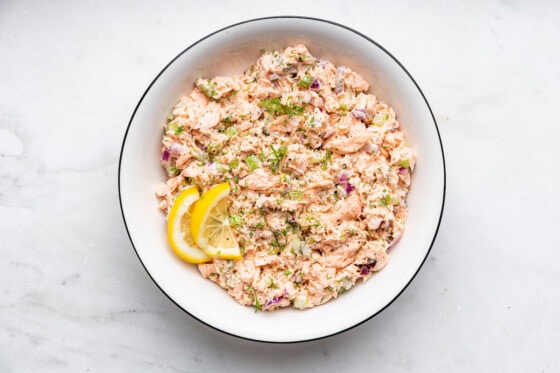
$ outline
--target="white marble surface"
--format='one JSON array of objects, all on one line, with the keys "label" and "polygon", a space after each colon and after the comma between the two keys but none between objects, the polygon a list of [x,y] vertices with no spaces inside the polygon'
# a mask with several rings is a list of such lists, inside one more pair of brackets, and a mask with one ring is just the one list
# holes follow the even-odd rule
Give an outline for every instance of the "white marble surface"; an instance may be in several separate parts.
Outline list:
[{"label": "white marble surface", "polygon": [[[227,2],[149,1],[134,3],[126,1],[5,1],[0,2],[0,275],[0,372],[59,371],[232,371],[471,371],[554,372],[560,368],[560,270],[560,245],[555,236],[560,230],[558,180],[560,152],[560,3],[553,1],[427,2],[306,2],[286,0],[272,5],[255,1]],[[143,91],[162,67],[183,48],[215,29],[252,17],[296,13],[328,19],[354,27],[382,44],[406,66],[423,89],[438,120],[446,154],[448,178],[446,207],[440,232],[428,261],[403,295],[377,317],[348,332],[324,340],[294,345],[271,345],[241,340],[212,330],[183,313],[162,294],[145,273],[130,244],[119,212],[117,174],[120,146],[130,115]]]}]

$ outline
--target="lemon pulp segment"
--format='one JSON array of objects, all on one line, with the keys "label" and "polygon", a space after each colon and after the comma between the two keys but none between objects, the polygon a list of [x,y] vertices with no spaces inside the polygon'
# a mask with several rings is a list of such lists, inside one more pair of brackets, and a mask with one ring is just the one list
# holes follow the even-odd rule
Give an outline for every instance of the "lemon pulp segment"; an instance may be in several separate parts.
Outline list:
[{"label": "lemon pulp segment", "polygon": [[232,259],[236,260],[241,258],[240,250],[232,226],[230,225],[229,216],[227,210],[227,200],[230,193],[230,187],[228,183],[221,183],[211,188],[201,196],[193,209],[191,220],[191,231],[195,242],[207,255],[224,259]]}]

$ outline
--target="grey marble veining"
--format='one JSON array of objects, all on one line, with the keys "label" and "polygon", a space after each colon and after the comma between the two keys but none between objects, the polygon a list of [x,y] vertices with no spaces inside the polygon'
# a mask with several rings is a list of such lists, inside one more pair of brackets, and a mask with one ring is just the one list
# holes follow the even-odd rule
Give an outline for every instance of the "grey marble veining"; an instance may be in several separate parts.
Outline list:
[{"label": "grey marble veining", "polygon": [[[288,0],[274,5],[253,1],[225,2],[146,1],[140,6],[131,2],[0,1],[0,267],[0,372],[57,371],[168,371],[172,372],[235,371],[461,371],[516,371],[555,372],[560,365],[560,297],[555,289],[560,280],[557,232],[560,225],[557,163],[560,158],[560,92],[560,4],[554,1],[424,2],[301,2]],[[122,139],[132,111],[148,84],[167,62],[188,45],[212,31],[238,21],[273,14],[300,14],[328,19],[352,26],[381,43],[405,65],[425,92],[438,122],[446,154],[448,183],[444,219],[430,257],[414,281],[396,301],[377,317],[346,333],[323,340],[295,345],[260,344],[224,335],[194,320],[169,301],[150,280],[132,249],[120,214],[117,186],[118,160]]]}]

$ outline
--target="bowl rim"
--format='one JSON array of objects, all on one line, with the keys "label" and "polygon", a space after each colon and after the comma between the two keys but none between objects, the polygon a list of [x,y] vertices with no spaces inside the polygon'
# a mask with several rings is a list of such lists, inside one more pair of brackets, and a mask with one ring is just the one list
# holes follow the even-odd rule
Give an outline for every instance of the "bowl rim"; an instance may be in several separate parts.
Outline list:
[{"label": "bowl rim", "polygon": [[[380,44],[366,35],[352,28],[336,22],[316,17],[287,15],[252,18],[235,23],[212,32],[194,42],[184,49],[168,62],[148,85],[134,109],[125,131],[120,151],[118,170],[118,189],[120,209],[126,231],[135,253],[147,274],[160,291],[181,310],[197,321],[213,329],[230,336],[250,341],[278,344],[284,344],[308,342],[326,338],[346,332],[372,319],[391,305],[405,291],[421,269],[429,255],[437,237],[441,223],[445,204],[446,190],[446,170],[445,155],[438,126],[430,105],[416,81],[400,61]],[[423,259],[412,276],[401,290],[385,305],[372,315],[344,329],[322,336],[313,338],[288,341],[273,341],[257,339],[235,334],[210,324],[193,315],[174,300],[160,285],[154,278],[141,258],[132,238],[126,219],[121,192],[121,169],[124,150],[128,134],[137,112],[151,88],[164,72],[181,56],[195,46],[212,36],[241,25],[249,23],[276,19],[295,19],[319,22],[325,23],[345,29],[368,41],[384,52],[399,66],[412,82],[420,94],[430,113],[437,135],[441,153],[443,176],[443,183],[441,207],[437,224],[430,244]]]}]

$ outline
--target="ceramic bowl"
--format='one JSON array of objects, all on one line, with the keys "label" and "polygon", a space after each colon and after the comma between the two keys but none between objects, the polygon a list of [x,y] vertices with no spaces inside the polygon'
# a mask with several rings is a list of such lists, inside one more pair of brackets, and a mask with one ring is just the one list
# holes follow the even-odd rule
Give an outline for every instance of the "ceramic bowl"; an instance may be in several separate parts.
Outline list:
[{"label": "ceramic bowl", "polygon": [[[437,126],[429,105],[418,85],[398,60],[374,40],[348,27],[324,20],[301,17],[271,17],[242,22],[214,32],[188,47],[163,68],[146,90],[133,113],[123,141],[119,169],[119,192],[122,213],[130,239],[139,259],[157,286],[178,306],[193,317],[210,326],[226,333],[247,339],[270,342],[293,342],[317,339],[344,331],[362,323],[379,313],[398,297],[413,279],[427,257],[437,233],[443,210],[445,191],[445,170],[443,150]],[[281,49],[299,43],[304,43],[315,57],[352,68],[368,81],[376,95],[395,109],[399,121],[417,155],[417,164],[412,177],[412,186],[408,197],[409,215],[401,241],[391,249],[391,259],[386,267],[364,284],[359,284],[336,299],[321,306],[301,311],[289,308],[271,312],[257,312],[252,308],[239,305],[219,286],[201,277],[196,266],[184,262],[172,253],[167,242],[165,217],[159,209],[154,189],[167,178],[160,164],[162,128],[167,116],[180,97],[192,90],[194,78],[220,75],[241,74],[259,57],[261,49]]]}]

